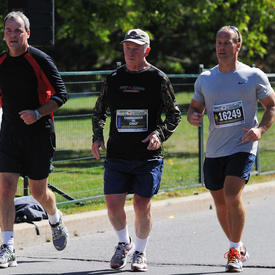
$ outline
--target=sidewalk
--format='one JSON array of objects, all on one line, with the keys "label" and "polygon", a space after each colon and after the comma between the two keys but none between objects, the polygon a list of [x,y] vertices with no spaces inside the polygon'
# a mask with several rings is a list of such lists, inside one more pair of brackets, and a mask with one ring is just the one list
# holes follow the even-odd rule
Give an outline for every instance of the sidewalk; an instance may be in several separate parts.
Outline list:
[{"label": "sidewalk", "polygon": [[[81,236],[98,232],[104,231],[105,228],[111,227],[108,218],[106,209],[88,212],[64,216],[64,222],[68,229],[70,235],[70,239]],[[168,215],[176,209],[187,212],[197,211],[203,209],[209,209],[210,207],[214,207],[210,193],[206,192],[206,193],[185,197],[170,199],[159,201],[153,201],[152,206],[153,219],[157,220],[159,216]],[[37,223],[40,232],[40,236],[36,235],[35,229],[34,225],[25,223],[15,224],[15,246],[18,250],[28,246],[41,245],[46,242],[51,242],[51,231],[47,220],[42,221]],[[247,199],[252,199],[257,196],[266,194],[275,193],[275,181],[270,182],[247,185],[244,190],[244,197]],[[133,206],[127,206],[126,209],[128,221],[129,224],[133,223]]]}]

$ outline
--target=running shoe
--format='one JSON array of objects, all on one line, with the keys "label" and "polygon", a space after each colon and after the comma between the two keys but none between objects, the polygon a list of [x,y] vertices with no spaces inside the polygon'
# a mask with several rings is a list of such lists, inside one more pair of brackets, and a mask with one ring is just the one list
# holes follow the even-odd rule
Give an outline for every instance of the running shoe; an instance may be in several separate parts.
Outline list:
[{"label": "running shoe", "polygon": [[55,248],[60,251],[64,249],[66,246],[68,241],[68,237],[69,237],[67,229],[64,224],[63,222],[62,213],[58,210],[60,213],[60,219],[58,223],[53,225],[51,223],[50,226],[51,226],[53,243]]},{"label": "running shoe", "polygon": [[249,258],[249,254],[244,244],[242,242],[242,245],[240,251],[241,258],[242,262],[246,262]]},{"label": "running shoe", "polygon": [[119,242],[115,249],[115,252],[112,258],[111,257],[110,267],[113,269],[122,269],[127,264],[127,260],[128,256],[132,254],[135,248],[135,246],[133,242],[131,241],[131,237],[130,239],[130,243],[128,244],[124,242]]},{"label": "running shoe", "polygon": [[229,259],[228,260],[225,271],[228,272],[242,272],[243,270],[242,266],[243,268],[242,261],[240,251],[236,249],[232,248],[230,248],[230,250],[226,253],[225,254],[225,258]]},{"label": "running shoe", "polygon": [[17,266],[17,263],[15,254],[15,250],[11,251],[6,244],[2,244],[0,248],[0,267],[2,268],[13,267]]},{"label": "running shoe", "polygon": [[147,265],[147,261],[145,256],[144,253],[136,251],[135,251],[134,255],[133,253],[131,268],[132,271],[137,271],[146,272],[148,270]]}]

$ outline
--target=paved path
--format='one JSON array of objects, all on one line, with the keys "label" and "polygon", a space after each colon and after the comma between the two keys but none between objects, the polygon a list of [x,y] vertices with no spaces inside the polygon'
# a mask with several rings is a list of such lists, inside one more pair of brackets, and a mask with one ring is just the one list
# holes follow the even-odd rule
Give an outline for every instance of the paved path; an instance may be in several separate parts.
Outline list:
[{"label": "paved path", "polygon": [[[153,209],[154,219],[153,228],[147,250],[149,266],[149,270],[146,274],[162,275],[213,274],[224,274],[224,265],[226,261],[223,256],[229,245],[218,225],[209,193],[182,199],[169,200],[155,203]],[[38,241],[30,241],[28,230],[34,234],[33,226],[22,229],[23,224],[16,228],[17,237],[25,231],[25,238],[17,243],[18,267],[0,270],[0,274],[27,274],[31,275],[44,274],[82,275],[91,274],[132,274],[129,263],[124,270],[118,272],[109,269],[109,260],[113,253],[116,242],[116,237],[106,217],[106,211],[100,211],[94,214],[88,213],[75,216],[65,216],[65,221],[72,236],[67,248],[61,252],[56,251],[51,244],[43,240],[48,233],[43,233]],[[245,267],[245,274],[262,275],[275,273],[275,182],[270,183],[247,186],[245,193],[245,204],[247,211],[247,221],[243,240],[246,244],[251,256]],[[129,231],[134,236],[132,212],[129,207],[128,215],[129,219]],[[43,224],[38,224],[43,232]],[[95,215],[96,219],[91,218]]]}]

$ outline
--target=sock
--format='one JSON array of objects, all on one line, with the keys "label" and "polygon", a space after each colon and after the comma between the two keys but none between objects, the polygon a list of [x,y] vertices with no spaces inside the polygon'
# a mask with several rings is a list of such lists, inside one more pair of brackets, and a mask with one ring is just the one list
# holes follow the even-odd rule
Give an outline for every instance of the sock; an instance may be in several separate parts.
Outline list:
[{"label": "sock", "polygon": [[230,248],[234,248],[240,251],[241,249],[242,242],[241,241],[239,242],[234,242],[230,241]]},{"label": "sock", "polygon": [[136,237],[136,246],[135,250],[137,251],[145,254],[146,247],[149,237],[148,237],[144,239],[142,239],[138,237]]},{"label": "sock", "polygon": [[54,225],[58,223],[59,223],[60,219],[60,213],[56,208],[56,211],[54,215],[50,215],[48,214],[49,223],[52,225]]},{"label": "sock", "polygon": [[12,252],[14,248],[14,236],[13,231],[3,231],[2,234],[2,239],[4,245],[5,243]]},{"label": "sock", "polygon": [[119,230],[115,230],[119,240],[119,242],[123,242],[128,244],[130,243],[130,239],[128,231],[128,227],[127,226],[123,229]]}]

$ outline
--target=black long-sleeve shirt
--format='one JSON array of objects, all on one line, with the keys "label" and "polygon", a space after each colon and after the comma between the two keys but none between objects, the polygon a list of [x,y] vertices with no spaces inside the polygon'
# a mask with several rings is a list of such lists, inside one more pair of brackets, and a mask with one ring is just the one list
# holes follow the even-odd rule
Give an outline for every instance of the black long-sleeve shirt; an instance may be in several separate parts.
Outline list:
[{"label": "black long-sleeve shirt", "polygon": [[[125,64],[108,76],[93,111],[93,141],[99,140],[103,140],[103,129],[107,116],[107,109],[111,114],[111,121],[109,138],[107,146],[107,157],[114,158],[142,160],[161,156],[161,148],[157,150],[147,150],[148,143],[142,143],[141,141],[154,131],[163,143],[175,130],[181,119],[181,114],[175,99],[173,88],[167,76],[157,68],[151,65],[148,69],[137,72],[128,71]],[[163,112],[167,118],[163,121],[161,117]]]},{"label": "black long-sleeve shirt", "polygon": [[30,125],[26,125],[19,115],[20,111],[29,109],[32,110],[36,109],[51,99],[55,101],[60,106],[66,102],[67,98],[67,92],[63,81],[52,59],[46,54],[40,50],[30,46],[26,52],[20,56],[16,57],[12,57],[7,53],[2,54],[0,57],[0,98],[3,110],[2,124],[1,129],[6,129],[13,130],[22,133],[22,132],[26,133],[34,131],[43,131],[43,129],[53,127],[53,114],[45,116],[36,122]]}]

